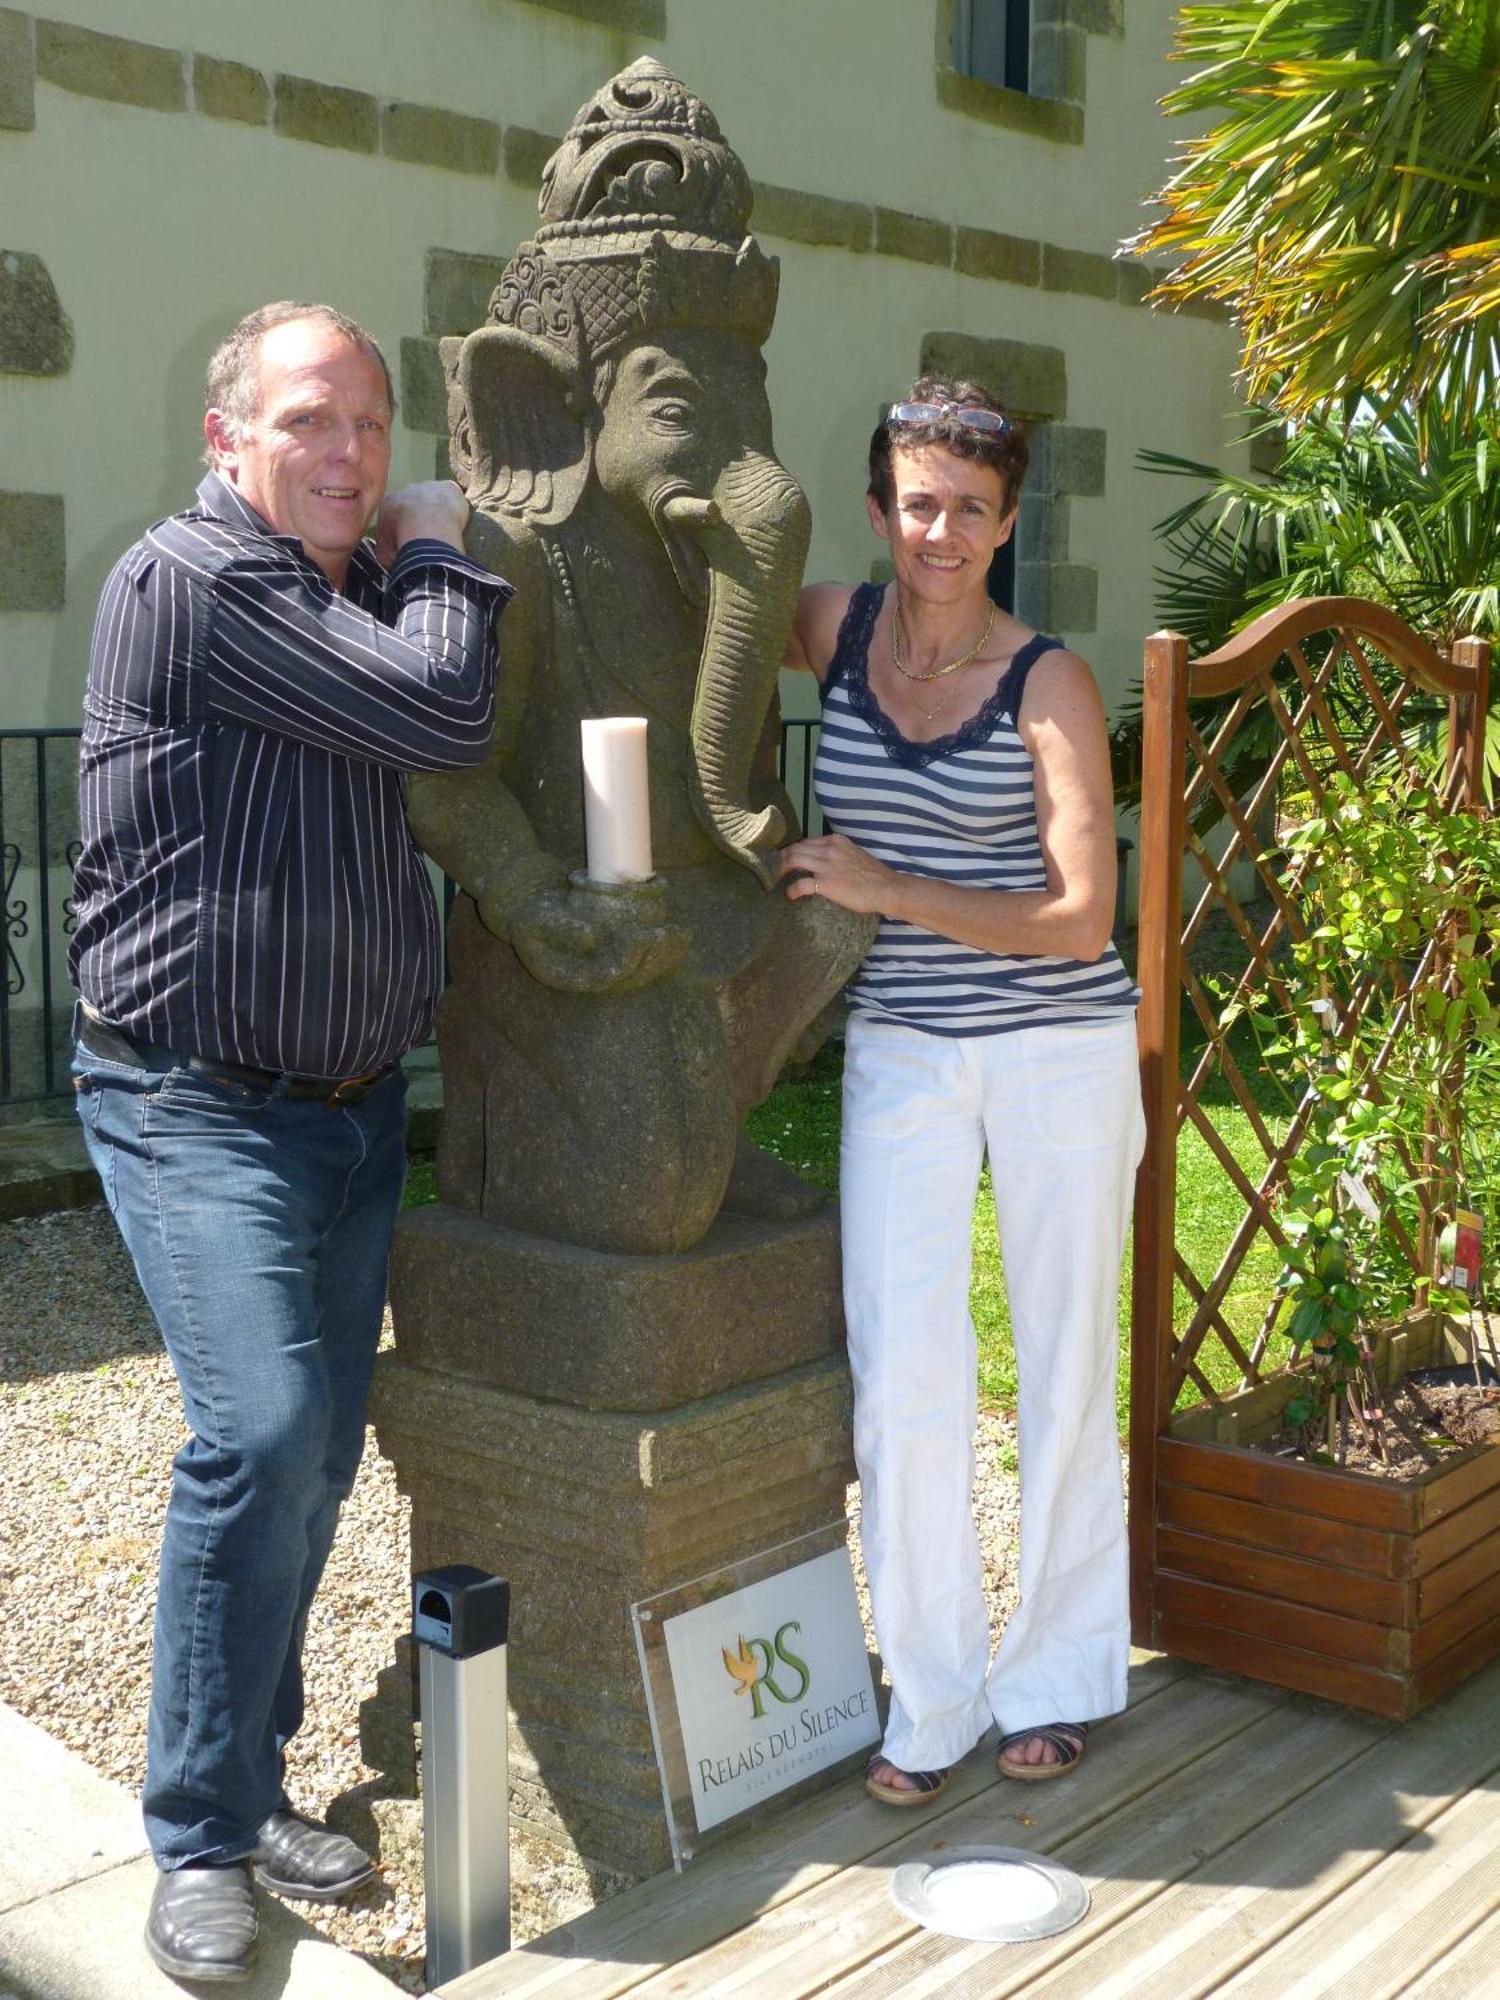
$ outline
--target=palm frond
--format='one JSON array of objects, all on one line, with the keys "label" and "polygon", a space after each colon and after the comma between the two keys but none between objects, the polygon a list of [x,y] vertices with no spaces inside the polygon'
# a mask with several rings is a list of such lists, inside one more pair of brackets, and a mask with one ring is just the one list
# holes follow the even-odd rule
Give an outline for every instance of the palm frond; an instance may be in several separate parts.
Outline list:
[{"label": "palm frond", "polygon": [[[1154,450],[1139,453],[1138,464],[1195,489],[1155,525],[1165,559],[1155,572],[1155,606],[1162,622],[1186,635],[1194,655],[1212,650],[1266,609],[1296,597],[1356,595],[1384,604],[1443,648],[1467,633],[1500,638],[1500,418],[1491,410],[1476,430],[1435,402],[1379,419],[1367,408],[1292,425],[1275,472],[1267,479],[1218,470],[1201,462]],[[1123,798],[1134,799],[1139,777],[1139,705],[1131,702],[1117,720],[1111,740],[1115,779]],[[1405,710],[1415,744],[1435,742],[1442,704],[1413,699]],[[1500,681],[1497,675],[1487,745],[1492,788],[1500,789]],[[1246,773],[1253,773],[1259,745],[1245,738]]]},{"label": "palm frond", "polygon": [[1153,295],[1168,303],[1205,295],[1228,303],[1242,331],[1247,393],[1297,415],[1330,408],[1351,381],[1387,412],[1410,399],[1472,420],[1496,400],[1500,374],[1500,9],[1492,0],[1221,0],[1181,8],[1174,59],[1199,67],[1163,101],[1167,110],[1211,117],[1210,131],[1180,148],[1176,170],[1158,197],[1163,214],[1129,246],[1139,256],[1170,256],[1174,266]]}]

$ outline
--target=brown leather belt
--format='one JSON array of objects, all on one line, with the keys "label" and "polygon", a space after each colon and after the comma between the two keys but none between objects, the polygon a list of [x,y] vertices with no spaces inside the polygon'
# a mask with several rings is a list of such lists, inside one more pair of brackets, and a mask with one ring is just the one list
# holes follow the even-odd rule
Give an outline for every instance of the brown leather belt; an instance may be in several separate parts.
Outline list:
[{"label": "brown leather belt", "polygon": [[300,1100],[317,1099],[332,1109],[356,1104],[395,1070],[395,1063],[349,1078],[311,1077],[273,1071],[203,1056],[176,1052],[140,1040],[80,1009],[77,1039],[81,1046],[101,1059],[152,1070],[179,1068],[241,1087],[268,1090],[281,1086],[285,1097]]}]

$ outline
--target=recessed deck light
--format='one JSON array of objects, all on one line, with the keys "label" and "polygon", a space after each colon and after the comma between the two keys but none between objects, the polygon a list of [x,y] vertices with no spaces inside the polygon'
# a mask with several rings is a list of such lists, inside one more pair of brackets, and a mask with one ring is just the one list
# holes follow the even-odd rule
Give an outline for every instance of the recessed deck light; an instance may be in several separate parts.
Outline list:
[{"label": "recessed deck light", "polygon": [[982,1942],[1024,1942],[1055,1935],[1077,1924],[1089,1909],[1089,1892],[1078,1876],[1050,1860],[1024,1850],[1005,1847],[979,1846],[955,1848],[896,1869],[890,1893],[898,1909],[925,1927],[953,1937]]}]

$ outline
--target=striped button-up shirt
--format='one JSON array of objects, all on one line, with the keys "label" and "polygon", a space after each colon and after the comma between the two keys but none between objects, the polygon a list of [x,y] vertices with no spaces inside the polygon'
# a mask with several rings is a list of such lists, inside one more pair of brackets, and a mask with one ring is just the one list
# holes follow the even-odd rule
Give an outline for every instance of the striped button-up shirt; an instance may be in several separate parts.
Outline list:
[{"label": "striped button-up shirt", "polygon": [[185,1053],[306,1076],[355,1076],[393,1061],[430,1034],[440,986],[440,940],[430,882],[403,815],[402,772],[471,766],[486,757],[493,728],[497,617],[511,587],[438,540],[407,542],[387,574],[366,546],[355,551],[341,594],[292,537],[276,534],[225,480],[210,472],[192,509],[155,525],[115,566],[101,596],[84,710],[80,773],[83,845],[77,873],[73,976],[87,1006],[135,1038]]}]

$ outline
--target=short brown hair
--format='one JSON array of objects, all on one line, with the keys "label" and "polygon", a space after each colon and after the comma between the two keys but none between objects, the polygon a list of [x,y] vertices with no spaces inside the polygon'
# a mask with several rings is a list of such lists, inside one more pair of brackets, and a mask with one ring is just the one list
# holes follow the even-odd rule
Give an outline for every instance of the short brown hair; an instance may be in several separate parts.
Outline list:
[{"label": "short brown hair", "polygon": [[900,401],[985,408],[1007,417],[1008,428],[1002,433],[978,431],[949,416],[926,422],[898,423],[888,415],[875,430],[870,441],[868,491],[885,513],[894,500],[893,450],[938,446],[962,458],[975,460],[991,467],[1001,476],[1005,512],[1017,502],[1030,457],[1025,434],[996,397],[983,386],[967,380],[953,381],[923,376]]},{"label": "short brown hair", "polygon": [[[209,360],[205,388],[205,409],[218,409],[236,426],[250,422],[259,411],[259,351],[265,334],[277,326],[304,319],[317,321],[330,327],[369,353],[381,368],[392,414],[396,407],[396,398],[388,365],[376,339],[357,322],[326,304],[286,300],[270,303],[244,316],[222,340]],[[213,463],[212,448],[205,456]]]}]

